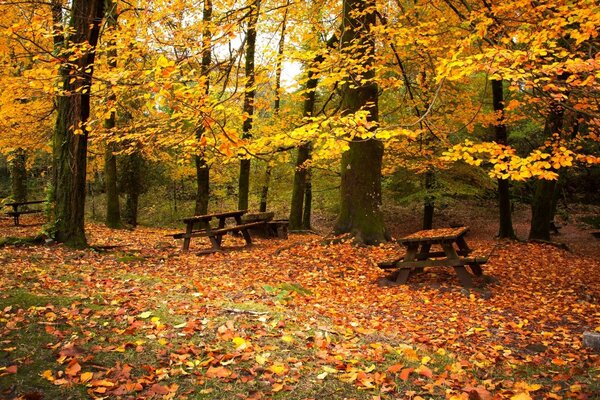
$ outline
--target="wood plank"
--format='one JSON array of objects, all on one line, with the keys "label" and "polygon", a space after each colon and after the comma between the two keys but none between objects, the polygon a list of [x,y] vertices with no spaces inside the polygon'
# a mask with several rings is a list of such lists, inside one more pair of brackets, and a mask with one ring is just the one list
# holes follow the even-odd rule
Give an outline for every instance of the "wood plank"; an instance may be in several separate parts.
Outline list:
[{"label": "wood plank", "polygon": [[434,244],[446,241],[455,240],[468,232],[469,228],[467,227],[461,227],[457,228],[445,228],[419,231],[399,239],[398,242],[404,245],[415,242],[423,244]]},{"label": "wood plank", "polygon": [[452,267],[456,266],[465,265],[465,262],[461,259],[445,259],[435,260],[427,259],[429,260],[415,261],[404,261],[397,263],[398,268],[403,269],[413,269],[420,268],[441,266]]},{"label": "wood plank", "polygon": [[186,223],[191,222],[195,222],[208,221],[214,218],[224,218],[240,216],[246,213],[246,210],[238,210],[236,211],[231,211],[227,212],[215,213],[203,215],[198,215],[182,219],[182,221]]}]

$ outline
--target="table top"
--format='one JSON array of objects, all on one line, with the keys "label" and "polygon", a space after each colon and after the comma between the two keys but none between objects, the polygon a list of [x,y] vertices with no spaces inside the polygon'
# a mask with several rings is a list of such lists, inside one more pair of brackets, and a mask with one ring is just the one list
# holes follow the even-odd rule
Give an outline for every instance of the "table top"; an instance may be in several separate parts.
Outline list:
[{"label": "table top", "polygon": [[186,223],[191,222],[209,221],[213,218],[226,218],[240,216],[246,213],[246,210],[238,210],[236,211],[231,211],[227,212],[215,213],[203,215],[197,215],[192,217],[184,218],[182,221]]},{"label": "table top", "polygon": [[45,200],[34,200],[36,201],[17,202],[5,203],[5,206],[16,206],[34,204],[39,204],[44,203],[47,201]]},{"label": "table top", "polygon": [[437,229],[423,230],[416,232],[404,237],[399,239],[398,242],[402,244],[406,244],[418,242],[435,242],[455,240],[468,232],[469,228],[467,227],[459,227],[455,228],[443,228]]}]

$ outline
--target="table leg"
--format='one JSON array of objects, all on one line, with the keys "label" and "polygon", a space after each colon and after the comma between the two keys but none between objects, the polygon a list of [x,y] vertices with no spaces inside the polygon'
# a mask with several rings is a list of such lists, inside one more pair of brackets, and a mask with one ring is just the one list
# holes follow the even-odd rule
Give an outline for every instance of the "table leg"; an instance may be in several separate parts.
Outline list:
[{"label": "table leg", "polygon": [[188,222],[186,225],[186,236],[184,239],[183,245],[183,249],[184,251],[188,251],[189,249],[191,239],[192,238],[188,236],[191,235],[193,230],[193,222]]},{"label": "table leg", "polygon": [[[464,265],[458,265],[453,267],[461,283],[464,288],[471,288],[473,287],[472,283],[471,276],[466,269]],[[448,259],[451,260],[460,260],[454,248],[452,243],[447,242],[442,244],[444,250]]]},{"label": "table leg", "polygon": [[479,277],[483,275],[483,273],[482,269],[480,265],[476,263],[472,264],[470,264],[470,267],[474,275]]},{"label": "table leg", "polygon": [[456,242],[459,249],[463,254],[461,254],[465,256],[473,251],[472,250],[470,247],[469,247],[464,238],[464,236],[459,236],[461,237],[457,238]]},{"label": "table leg", "polygon": [[212,248],[213,250],[218,251],[222,250],[221,243],[222,239],[222,235],[210,235],[209,238],[211,242]]},{"label": "table leg", "polygon": [[[416,261],[416,255],[418,251],[419,245],[418,243],[410,243],[407,247],[407,252],[403,259],[404,262]],[[399,267],[398,275],[395,281],[400,284],[405,284],[410,276],[411,269],[407,268],[402,268],[402,262],[398,263]]]}]

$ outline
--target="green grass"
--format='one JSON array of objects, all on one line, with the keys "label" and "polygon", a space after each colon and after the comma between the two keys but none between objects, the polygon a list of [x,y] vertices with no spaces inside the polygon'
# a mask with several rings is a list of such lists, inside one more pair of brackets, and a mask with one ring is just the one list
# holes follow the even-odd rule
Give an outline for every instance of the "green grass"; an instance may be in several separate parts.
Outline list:
[{"label": "green grass", "polygon": [[[17,329],[6,329],[6,324],[11,322],[11,315],[19,309],[27,310],[33,307],[44,307],[50,304],[56,307],[66,306],[71,303],[73,299],[62,297],[39,296],[22,289],[14,289],[5,292],[0,301],[0,309],[2,310],[12,307],[6,318],[0,318],[0,329],[3,333],[0,349],[0,367],[7,367],[13,365],[18,365],[17,373],[0,377],[0,398],[10,398],[18,394],[37,393],[43,394],[45,399],[81,399],[88,398],[83,387],[66,390],[52,384],[40,375],[43,371],[56,368],[56,357],[53,351],[47,346],[57,341],[55,336],[46,332],[45,326],[34,321],[22,321],[18,323]],[[60,329],[64,327],[59,324],[55,328]]]}]

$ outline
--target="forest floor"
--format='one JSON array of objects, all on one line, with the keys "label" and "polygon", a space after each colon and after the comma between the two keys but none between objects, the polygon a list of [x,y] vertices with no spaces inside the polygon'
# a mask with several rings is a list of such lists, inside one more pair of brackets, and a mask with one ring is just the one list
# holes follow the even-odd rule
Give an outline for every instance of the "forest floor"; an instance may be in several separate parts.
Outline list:
[{"label": "forest floor", "polygon": [[[393,242],[377,247],[357,247],[348,243],[324,244],[322,235],[292,235],[286,240],[257,239],[255,246],[209,255],[197,255],[194,251],[209,245],[203,239],[192,240],[192,252],[181,253],[180,243],[164,235],[175,232],[159,229],[111,230],[99,225],[86,226],[91,249],[75,250],[52,244],[13,244],[0,247],[0,398],[49,399],[121,398],[210,399],[497,399],[600,399],[600,355],[581,346],[584,331],[600,331],[600,244],[583,225],[568,220],[555,240],[566,243],[570,251],[546,244],[494,240],[495,224],[488,208],[475,205],[463,211],[443,210],[436,225],[463,224],[471,227],[467,243],[482,252],[494,250],[483,272],[495,278],[494,284],[478,280],[479,290],[463,291],[453,271],[439,268],[410,278],[408,286],[389,285],[377,263],[403,255],[404,248]],[[390,234],[396,237],[419,230],[418,211],[398,208],[388,212]],[[9,219],[0,219],[0,238],[33,236],[40,230],[39,219],[26,215],[23,227],[14,227]],[[527,209],[515,212],[515,226],[520,237],[527,236]],[[225,237],[225,244],[243,244],[238,238]]]}]

